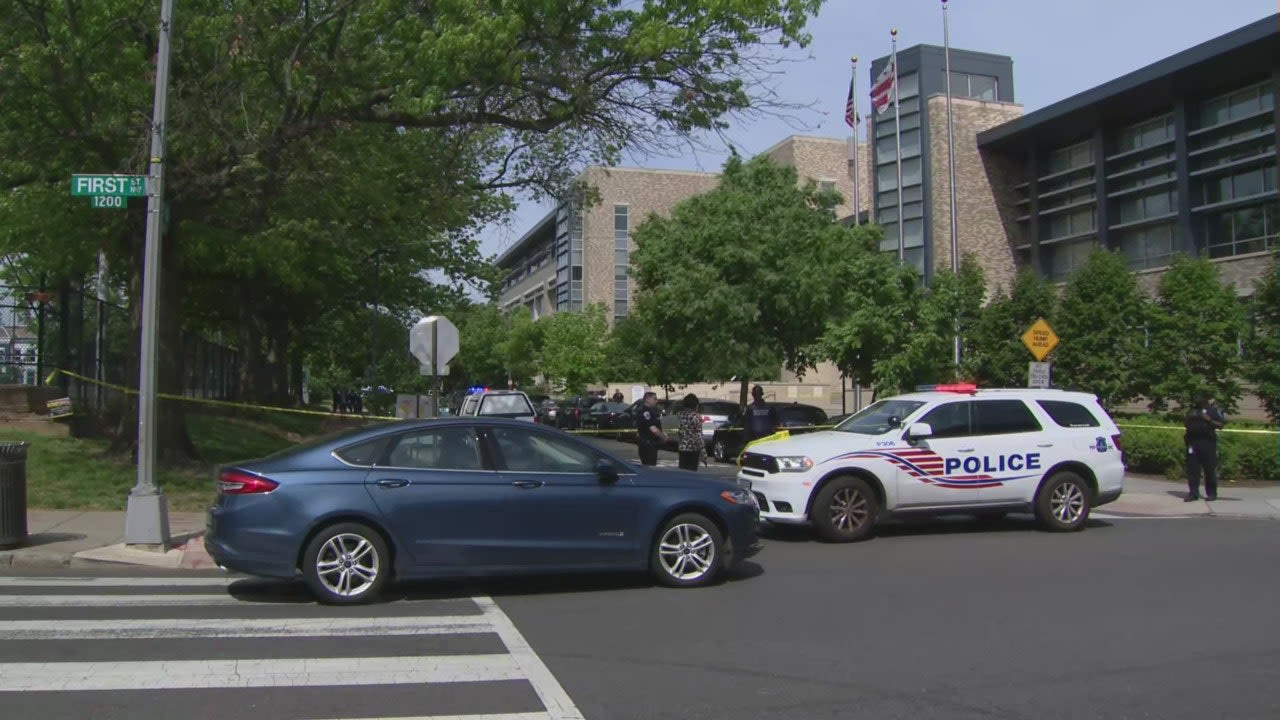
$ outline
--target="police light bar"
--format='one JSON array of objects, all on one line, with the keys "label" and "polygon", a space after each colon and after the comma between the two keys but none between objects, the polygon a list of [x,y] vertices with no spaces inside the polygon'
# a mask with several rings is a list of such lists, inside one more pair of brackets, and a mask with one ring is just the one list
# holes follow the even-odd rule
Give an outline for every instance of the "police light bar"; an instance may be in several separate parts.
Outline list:
[{"label": "police light bar", "polygon": [[972,383],[953,383],[949,384],[920,385],[915,389],[919,392],[948,392],[969,394],[974,393],[978,389],[976,384]]},{"label": "police light bar", "polygon": [[483,393],[488,391],[488,386],[473,386],[467,389],[466,394],[470,395],[473,394]]}]

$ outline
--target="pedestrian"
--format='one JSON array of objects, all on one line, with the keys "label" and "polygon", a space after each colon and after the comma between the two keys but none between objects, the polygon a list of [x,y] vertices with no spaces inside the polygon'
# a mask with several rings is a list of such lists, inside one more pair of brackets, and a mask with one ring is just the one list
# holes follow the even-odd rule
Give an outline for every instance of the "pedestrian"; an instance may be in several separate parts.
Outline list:
[{"label": "pedestrian", "polygon": [[780,425],[778,414],[775,408],[764,401],[764,389],[759,385],[755,385],[752,390],[753,402],[747,406],[743,420],[744,443],[743,447],[755,440],[774,434]]},{"label": "pedestrian", "polygon": [[1185,502],[1198,500],[1202,473],[1206,500],[1213,501],[1217,499],[1217,480],[1216,475],[1217,453],[1216,431],[1225,425],[1225,416],[1214,404],[1208,393],[1198,391],[1184,421],[1184,442],[1186,446],[1186,469],[1189,492]]},{"label": "pedestrian", "polygon": [[698,411],[699,402],[697,396],[691,393],[684,397],[681,410],[678,414],[678,445],[679,465],[680,469],[696,471],[700,462],[706,463],[705,443],[702,431],[702,420],[701,415]]},{"label": "pedestrian", "polygon": [[616,403],[624,403],[624,397],[620,390],[616,390],[612,397],[612,401]]},{"label": "pedestrian", "polygon": [[637,415],[637,440],[641,465],[656,466],[659,448],[667,439],[661,427],[660,414],[657,408],[657,398],[656,393],[649,391],[644,394],[640,411]]},{"label": "pedestrian", "polygon": [[340,412],[342,403],[341,392],[336,386],[332,390],[332,411],[335,415]]}]

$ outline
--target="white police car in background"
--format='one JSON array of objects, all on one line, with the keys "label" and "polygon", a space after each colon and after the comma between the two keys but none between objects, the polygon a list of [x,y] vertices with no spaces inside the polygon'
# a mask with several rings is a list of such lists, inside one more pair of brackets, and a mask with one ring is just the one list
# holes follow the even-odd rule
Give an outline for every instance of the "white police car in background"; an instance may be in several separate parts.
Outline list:
[{"label": "white police car in background", "polygon": [[1032,511],[1049,530],[1066,531],[1082,528],[1092,508],[1116,500],[1122,492],[1124,470],[1119,430],[1093,394],[1047,389],[984,389],[962,384],[924,387],[918,392],[878,401],[839,424],[835,429],[752,446],[742,457],[739,484],[755,493],[763,522],[783,524],[812,524],[822,539],[843,542],[868,538],[878,520],[887,515],[962,513],[995,519],[1010,511]]}]

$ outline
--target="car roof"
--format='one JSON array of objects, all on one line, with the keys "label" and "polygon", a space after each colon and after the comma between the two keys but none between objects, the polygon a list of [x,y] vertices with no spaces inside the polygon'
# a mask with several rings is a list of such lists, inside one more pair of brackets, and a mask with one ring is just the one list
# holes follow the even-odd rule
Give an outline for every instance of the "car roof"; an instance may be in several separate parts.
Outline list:
[{"label": "car roof", "polygon": [[905,400],[927,402],[956,399],[962,397],[976,398],[1019,397],[1025,399],[1060,400],[1069,400],[1079,402],[1091,402],[1096,400],[1096,396],[1089,393],[1048,388],[980,388],[970,392],[952,391],[929,391],[909,393],[885,398],[887,400]]}]

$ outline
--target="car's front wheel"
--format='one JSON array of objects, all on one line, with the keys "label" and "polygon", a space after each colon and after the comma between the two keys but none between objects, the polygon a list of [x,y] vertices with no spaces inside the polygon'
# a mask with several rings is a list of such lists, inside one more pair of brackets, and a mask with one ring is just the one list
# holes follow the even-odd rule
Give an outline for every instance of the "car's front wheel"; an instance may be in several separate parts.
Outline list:
[{"label": "car's front wheel", "polygon": [[719,462],[726,462],[726,448],[723,440],[717,439],[713,441],[712,448],[712,454],[715,460]]},{"label": "car's front wheel", "polygon": [[379,533],[365,525],[357,523],[339,523],[326,528],[316,535],[308,545],[303,557],[302,568],[304,580],[314,595],[322,602],[330,604],[354,604],[370,602],[377,598],[387,581],[390,571],[390,557],[386,544]]},{"label": "car's front wheel", "polygon": [[1043,526],[1049,531],[1064,532],[1082,529],[1087,521],[1092,503],[1092,492],[1086,480],[1075,472],[1063,471],[1054,474],[1042,485],[1036,500],[1037,515]]},{"label": "car's front wheel", "polygon": [[664,525],[658,534],[651,553],[650,566],[651,572],[658,583],[671,587],[697,587],[715,582],[723,568],[722,548],[724,542],[722,534],[713,522],[705,516],[694,513],[686,513],[673,518]]},{"label": "car's front wheel", "polygon": [[879,511],[877,497],[867,481],[857,477],[846,476],[835,478],[825,484],[814,500],[810,517],[818,535],[827,542],[852,542],[864,539],[872,534]]}]

